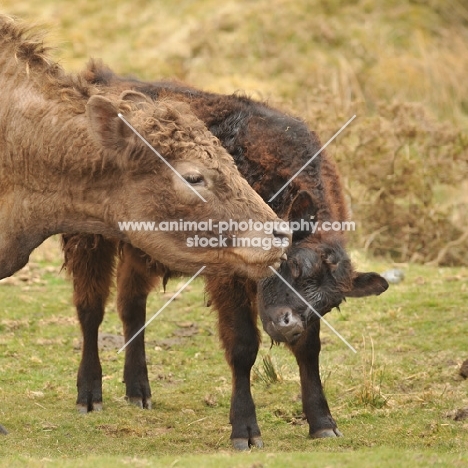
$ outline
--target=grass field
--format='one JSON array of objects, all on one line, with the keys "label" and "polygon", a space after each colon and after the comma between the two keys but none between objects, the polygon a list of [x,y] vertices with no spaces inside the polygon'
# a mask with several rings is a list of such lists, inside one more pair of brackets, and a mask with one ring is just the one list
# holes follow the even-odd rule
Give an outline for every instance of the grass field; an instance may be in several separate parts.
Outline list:
[{"label": "grass field", "polygon": [[[28,269],[0,284],[0,421],[11,433],[0,439],[0,467],[158,466],[165,467],[401,467],[462,467],[468,465],[468,422],[463,411],[468,409],[468,383],[457,374],[461,363],[468,358],[468,269],[427,267],[404,263],[406,279],[380,297],[350,301],[327,318],[358,351],[356,355],[324,328],[321,372],[332,413],[345,437],[334,440],[310,440],[301,413],[297,367],[291,354],[281,347],[271,347],[265,336],[253,378],[253,391],[266,449],[237,454],[230,449],[228,416],[230,395],[230,375],[218,343],[215,315],[205,306],[202,281],[196,282],[157,319],[147,331],[149,369],[153,392],[153,409],[147,412],[126,405],[122,380],[123,355],[117,354],[121,329],[112,300],[103,325],[104,411],[83,416],[75,412],[75,378],[80,355],[80,332],[71,300],[71,288],[63,273],[57,244],[52,241],[36,252]],[[380,125],[376,111],[382,103],[420,103],[438,123],[465,129],[468,111],[468,5],[466,0],[350,0],[249,0],[220,2],[212,0],[151,1],[147,0],[94,2],[87,0],[0,0],[0,11],[42,24],[48,32],[47,43],[57,48],[52,53],[67,71],[79,71],[90,57],[100,57],[120,74],[134,74],[144,79],[177,78],[207,90],[230,93],[239,90],[299,115],[318,129],[324,142],[360,105],[357,126]],[[394,265],[372,260],[356,249],[353,253],[358,269],[382,271]],[[270,357],[281,379],[276,383],[268,382],[262,362]],[[161,293],[152,295],[148,307],[150,316],[168,299]],[[453,185],[450,197],[459,199],[466,214],[466,192]],[[338,146],[331,145],[328,150],[339,160]],[[345,174],[346,181],[358,178],[356,174]],[[177,290],[177,282],[169,283],[169,291]],[[392,134],[391,126],[380,135]],[[315,109],[324,108],[318,119]]]},{"label": "grass field", "polygon": [[[333,440],[310,440],[301,413],[297,367],[291,354],[282,347],[272,347],[265,335],[254,373],[253,390],[266,448],[247,454],[236,454],[230,449],[228,416],[230,396],[230,375],[218,343],[215,315],[204,305],[202,282],[198,281],[156,319],[147,330],[148,359],[154,406],[150,411],[130,407],[125,400],[122,379],[123,355],[117,354],[121,329],[112,301],[101,330],[104,335],[101,348],[104,376],[104,411],[83,416],[75,411],[75,377],[80,355],[80,332],[71,302],[71,288],[60,269],[56,246],[49,247],[37,253],[28,271],[19,273],[16,279],[0,283],[1,316],[0,321],[0,422],[11,431],[0,443],[0,466],[181,466],[281,467],[286,466],[389,466],[467,466],[468,415],[459,410],[468,409],[468,383],[457,374],[462,361],[468,358],[466,343],[468,317],[463,313],[468,295],[468,269],[441,269],[409,265],[403,266],[407,278],[380,297],[347,301],[339,314],[336,310],[328,316],[329,321],[359,351],[355,355],[328,330],[324,329],[321,372],[332,413],[345,437]],[[266,355],[270,357],[280,377],[280,382],[269,383],[262,362]],[[381,271],[392,265],[371,262],[355,251],[354,258],[361,267]],[[167,299],[162,293],[153,293],[149,303],[149,314],[154,314]],[[177,282],[170,282],[169,293],[177,289]]]}]

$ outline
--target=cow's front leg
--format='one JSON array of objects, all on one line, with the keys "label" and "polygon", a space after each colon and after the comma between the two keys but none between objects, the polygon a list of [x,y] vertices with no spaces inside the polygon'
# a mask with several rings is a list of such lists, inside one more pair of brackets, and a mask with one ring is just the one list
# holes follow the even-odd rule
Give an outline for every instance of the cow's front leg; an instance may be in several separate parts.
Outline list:
[{"label": "cow's front leg", "polygon": [[319,355],[321,347],[320,336],[320,320],[310,324],[298,342],[290,347],[294,354],[299,365],[302,395],[303,410],[307,418],[309,425],[309,435],[313,438],[335,437],[342,436],[332,416],[325,396],[323,390],[319,372]]},{"label": "cow's front leg", "polygon": [[65,259],[64,266],[72,277],[74,290],[74,301],[83,336],[82,355],[77,378],[77,408],[79,412],[86,413],[90,411],[102,409],[102,370],[98,350],[98,329],[103,319],[105,306],[109,293],[112,278],[116,248],[115,242],[105,239],[101,236],[76,234],[62,236]]},{"label": "cow's front leg", "polygon": [[[0,205],[0,279],[9,277],[22,268],[28,263],[31,252],[43,242],[49,236],[44,232],[34,232],[32,226],[23,226],[23,229],[10,229],[10,225],[14,225],[16,217],[19,217],[19,213],[13,214],[7,210],[3,211]],[[3,217],[7,217],[8,223],[4,221]],[[2,203],[8,204],[2,200]],[[21,225],[18,221],[20,227]]]},{"label": "cow's front leg", "polygon": [[144,339],[144,329],[139,333],[145,323],[146,315],[146,304],[148,295],[154,287],[163,271],[163,267],[157,264],[150,265],[150,259],[141,251],[128,244],[124,244],[117,272],[117,288],[118,292],[117,301],[119,314],[123,323],[125,343],[128,343],[125,350],[124,380],[126,387],[126,398],[133,404],[141,408],[151,409],[151,391],[148,376]]},{"label": "cow's front leg", "polygon": [[234,448],[238,450],[248,450],[250,446],[261,448],[263,444],[260,431],[257,422],[254,402],[251,394],[250,379],[251,368],[255,362],[259,347],[260,338],[256,322],[257,314],[248,296],[246,286],[246,280],[235,278],[206,278],[207,290],[214,306],[218,310],[220,339],[225,350],[225,355],[232,372],[232,389],[230,415],[230,422],[232,426],[231,440]]}]

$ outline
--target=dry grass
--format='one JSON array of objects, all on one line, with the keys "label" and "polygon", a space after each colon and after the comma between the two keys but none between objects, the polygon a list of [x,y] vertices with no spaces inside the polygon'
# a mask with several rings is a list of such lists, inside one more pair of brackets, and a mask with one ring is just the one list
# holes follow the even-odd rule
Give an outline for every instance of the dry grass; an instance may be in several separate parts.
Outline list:
[{"label": "dry grass", "polygon": [[261,364],[253,368],[253,379],[259,381],[265,385],[275,384],[281,382],[283,379],[281,372],[276,364],[272,358],[271,354],[267,354],[262,357]]},{"label": "dry grass", "polygon": [[375,408],[380,408],[384,407],[386,403],[386,399],[381,390],[383,378],[383,370],[377,368],[376,363],[374,345],[372,337],[369,338],[370,344],[370,350],[368,350],[365,337],[363,337],[362,364],[362,379],[357,391],[357,400],[359,404],[364,406],[369,405]]},{"label": "dry grass", "polygon": [[[358,232],[353,238],[354,243],[377,255],[383,256],[398,262],[427,262],[444,265],[468,264],[468,243],[466,227],[468,220],[468,199],[462,189],[468,173],[468,132],[445,122],[438,122],[421,103],[381,102],[377,106],[376,113],[367,115],[362,104],[357,104],[349,111],[359,116],[350,129],[334,143],[331,151],[339,163],[350,203],[352,215],[358,226]],[[339,121],[343,122],[348,118],[344,112],[337,112],[337,119],[330,118],[329,110],[335,98],[325,89],[320,89],[311,97],[308,112],[316,118],[319,135],[333,135],[333,122]]]}]

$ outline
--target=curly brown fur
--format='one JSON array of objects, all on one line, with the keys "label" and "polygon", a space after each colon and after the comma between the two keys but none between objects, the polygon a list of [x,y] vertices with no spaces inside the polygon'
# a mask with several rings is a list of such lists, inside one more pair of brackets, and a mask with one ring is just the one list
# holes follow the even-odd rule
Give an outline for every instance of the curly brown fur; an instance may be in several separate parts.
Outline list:
[{"label": "curly brown fur", "polygon": [[[201,265],[221,271],[227,266],[257,277],[268,272],[267,266],[279,261],[283,248],[274,248],[267,252],[260,249],[207,249],[196,251],[187,246],[186,234],[119,230],[118,221],[155,221],[184,218],[191,221],[252,218],[261,221],[275,221],[277,217],[240,175],[232,159],[206,127],[190,110],[187,104],[168,99],[156,102],[130,89],[98,88],[80,75],[66,74],[59,65],[50,59],[42,37],[36,30],[8,17],[0,15],[0,168],[0,277],[8,276],[26,263],[30,252],[47,237],[58,232],[80,231],[129,241],[171,267],[186,272],[196,272]],[[194,172],[202,175],[204,184],[193,191],[179,179]],[[119,113],[142,135],[148,144],[163,156],[158,156],[119,118]],[[195,192],[205,193],[207,203],[202,204]],[[264,234],[272,240],[275,236]]]}]

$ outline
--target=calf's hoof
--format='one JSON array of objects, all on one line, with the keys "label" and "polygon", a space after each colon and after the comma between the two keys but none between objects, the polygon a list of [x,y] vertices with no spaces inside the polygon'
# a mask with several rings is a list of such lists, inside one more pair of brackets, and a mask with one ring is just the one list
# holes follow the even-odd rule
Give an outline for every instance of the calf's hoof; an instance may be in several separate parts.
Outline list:
[{"label": "calf's hoof", "polygon": [[129,402],[129,403],[142,409],[150,409],[152,408],[152,404],[151,397],[146,398],[138,397],[126,397]]},{"label": "calf's hoof", "polygon": [[8,433],[8,432],[1,424],[0,427],[0,434],[5,435],[9,434]]},{"label": "calf's hoof", "polygon": [[329,438],[329,437],[333,438],[338,437],[343,437],[343,434],[337,429],[339,428],[330,428],[326,429],[321,429],[316,431],[312,434],[310,434],[310,437],[315,439],[320,438]]},{"label": "calf's hoof", "polygon": [[259,448],[263,448],[263,442],[261,438],[262,437],[253,437],[249,439],[245,438],[235,438],[231,439],[232,441],[233,448],[237,450],[242,451],[250,450],[251,447]]},{"label": "calf's hoof", "polygon": [[101,402],[92,402],[88,404],[85,404],[77,403],[76,407],[78,412],[81,414],[86,414],[92,411],[102,411],[103,407],[103,403]]}]

